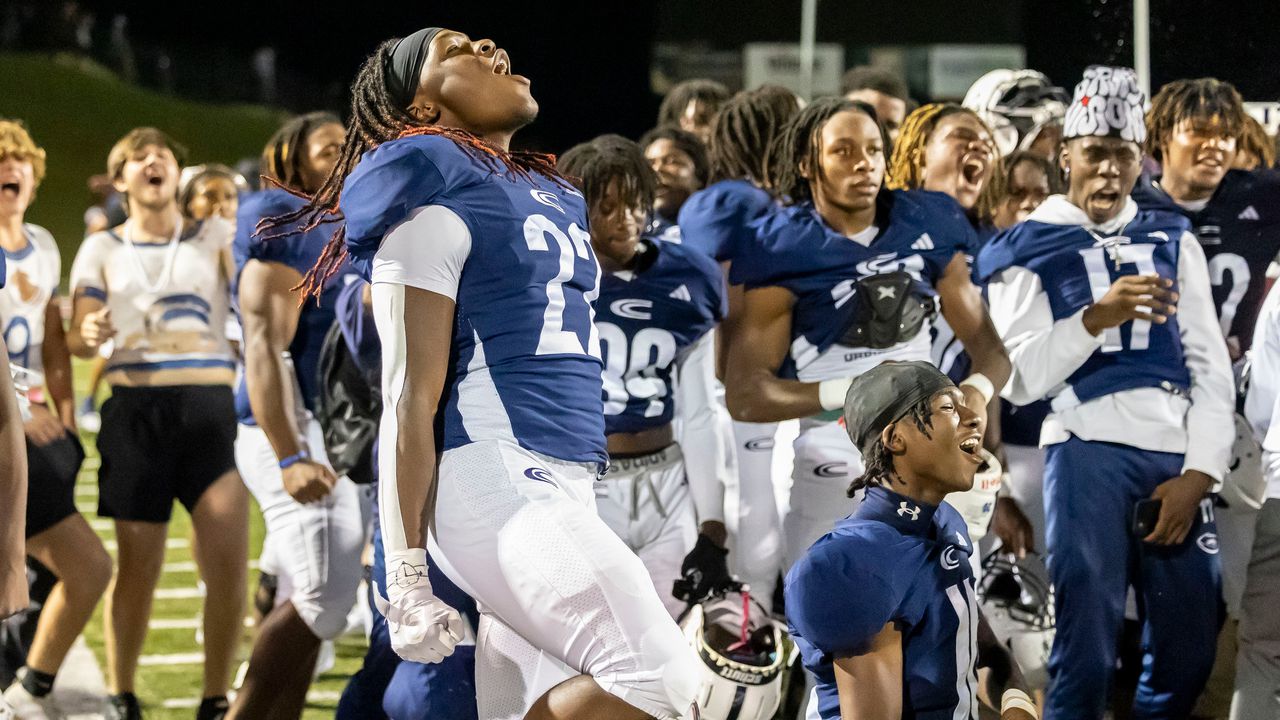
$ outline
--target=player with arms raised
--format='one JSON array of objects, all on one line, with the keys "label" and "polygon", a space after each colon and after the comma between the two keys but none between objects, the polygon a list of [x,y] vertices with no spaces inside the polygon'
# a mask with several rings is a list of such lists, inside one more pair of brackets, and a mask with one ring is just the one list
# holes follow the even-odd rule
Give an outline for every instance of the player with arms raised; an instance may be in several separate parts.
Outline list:
[{"label": "player with arms raised", "polygon": [[691,707],[697,661],[658,597],[643,564],[595,513],[593,485],[606,461],[599,340],[591,312],[601,276],[590,242],[585,202],[544,155],[508,151],[511,136],[538,113],[527,78],[512,74],[509,56],[492,42],[437,28],[428,28],[381,46],[362,68],[353,86],[352,114],[340,162],[306,209],[277,221],[320,223],[339,206],[346,220],[306,281],[313,289],[347,255],[371,279],[374,310],[384,354],[379,506],[387,569],[392,646],[405,658],[432,663],[451,653],[463,630],[458,614],[433,596],[426,572],[428,538],[433,558],[481,607],[476,668],[479,716],[487,718],[675,718]]}]

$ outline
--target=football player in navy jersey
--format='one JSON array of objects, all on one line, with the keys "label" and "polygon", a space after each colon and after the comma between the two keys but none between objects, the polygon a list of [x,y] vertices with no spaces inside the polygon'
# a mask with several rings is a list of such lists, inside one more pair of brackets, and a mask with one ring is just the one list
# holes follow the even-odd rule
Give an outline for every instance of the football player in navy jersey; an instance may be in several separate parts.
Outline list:
[{"label": "football player in navy jersey", "polygon": [[[791,633],[817,683],[817,716],[825,720],[878,720],[884,718],[927,720],[978,719],[980,695],[1007,720],[1038,717],[1015,663],[995,638],[979,612],[969,556],[975,552],[962,517],[943,499],[952,493],[968,491],[982,462],[982,406],[970,409],[970,402],[948,377],[926,361],[887,362],[867,370],[850,385],[843,413],[847,434],[866,459],[866,471],[847,490],[865,489],[865,497],[856,512],[811,546],[788,574],[785,589]],[[992,668],[981,689],[977,667]]]},{"label": "football player in navy jersey", "polygon": [[[750,225],[776,203],[767,188],[769,149],[784,125],[800,109],[795,95],[774,86],[763,86],[757,90],[738,93],[727,102],[716,117],[708,150],[713,184],[692,195],[679,212],[682,242],[707,254],[723,264],[726,273],[742,245],[752,241]],[[781,569],[782,537],[773,479],[773,451],[778,428],[777,423],[746,423],[729,420],[727,410],[723,413],[734,434],[732,457],[737,473],[736,503],[730,500],[727,507],[735,512],[736,536],[750,539],[740,543],[731,538],[735,573],[751,587],[754,598],[770,609]],[[742,309],[742,287],[728,287],[728,313],[717,330],[717,377],[724,379],[728,344]]]},{"label": "football player in navy jersey", "polygon": [[1225,473],[1233,440],[1231,369],[1214,313],[1204,255],[1181,214],[1139,209],[1129,196],[1140,172],[1143,97],[1133,70],[1094,66],[1086,71],[1066,115],[1063,168],[1069,179],[1067,196],[1053,195],[1021,224],[995,238],[979,255],[977,273],[987,282],[993,317],[1009,348],[1014,370],[1004,396],[1017,404],[1053,399],[1039,439],[1046,448],[1045,497],[1050,574],[1056,590],[1057,630],[1049,666],[1048,716],[1058,718],[1101,718],[1105,710],[1129,585],[1134,586],[1144,626],[1143,670],[1134,704],[1136,717],[1186,717],[1210,673],[1220,619],[1218,543],[1209,492]]},{"label": "football player in navy jersey", "polygon": [[800,418],[789,513],[784,523],[787,566],[857,503],[844,495],[851,479],[861,474],[861,459],[836,421],[851,379],[886,360],[928,360],[930,329],[938,304],[972,354],[975,373],[961,385],[968,403],[985,422],[985,405],[1008,376],[1008,359],[970,276],[964,252],[972,245],[973,230],[957,201],[940,192],[883,190],[885,136],[870,107],[850,100],[816,100],[795,118],[780,139],[776,190],[792,203],[768,214],[755,224],[756,238],[732,264],[730,281],[746,286],[744,316],[733,336],[726,385],[729,410],[739,420],[762,422]]},{"label": "football player in navy jersey", "polygon": [[334,321],[334,307],[343,272],[336,273],[324,285],[317,302],[300,303],[293,291],[323,251],[330,233],[327,227],[277,238],[256,231],[261,221],[298,210],[307,203],[299,194],[314,192],[334,168],[344,130],[335,115],[314,112],[290,120],[276,132],[263,151],[263,169],[275,186],[246,197],[239,207],[233,251],[236,267],[233,289],[244,329],[245,371],[235,399],[239,425],[236,443],[237,466],[261,508],[266,527],[262,560],[280,579],[288,594],[261,621],[245,678],[236,698],[232,717],[299,717],[322,641],[331,640],[344,631],[361,575],[360,553],[364,545],[364,530],[357,488],[347,477],[336,477],[326,460],[320,426],[311,414],[317,403],[319,358],[325,336]]},{"label": "football player in navy jersey", "polygon": [[1230,169],[1246,119],[1240,95],[1231,84],[1211,78],[1176,81],[1163,86],[1153,99],[1147,118],[1146,151],[1161,164],[1163,174],[1140,179],[1132,194],[1141,209],[1162,209],[1186,216],[1207,258],[1217,316],[1233,360],[1239,359],[1250,348],[1254,324],[1265,293],[1267,268],[1280,252],[1280,212],[1274,199],[1280,196],[1280,171],[1269,169],[1250,171]]},{"label": "football player in navy jersey", "polygon": [[427,574],[427,543],[432,558],[480,606],[476,671],[478,714],[486,718],[677,718],[692,707],[697,660],[660,600],[641,561],[595,513],[594,483],[608,461],[602,402],[602,364],[592,308],[601,281],[582,196],[555,169],[550,156],[509,151],[511,136],[538,114],[528,79],[513,73],[510,56],[491,41],[440,28],[424,28],[405,38],[384,42],[361,69],[352,88],[352,113],[339,164],[297,218],[318,225],[339,207],[345,219],[304,284],[315,291],[347,254],[369,280],[383,355],[379,512],[387,563],[388,617],[392,646],[405,659],[434,663],[451,653],[463,634],[461,617],[433,594]]},{"label": "football player in navy jersey", "polygon": [[[596,317],[604,363],[603,400],[610,469],[596,489],[599,514],[643,561],[672,617],[677,617],[690,604],[733,584],[726,563],[722,475],[729,468],[719,430],[712,330],[726,311],[722,272],[713,259],[687,246],[641,237],[641,228],[654,200],[654,179],[637,144],[614,134],[572,148],[560,159],[558,170],[575,179],[587,202],[593,247],[604,271]],[[673,422],[677,414],[682,422],[678,444]]]},{"label": "football player in navy jersey", "polygon": [[704,187],[708,183],[709,169],[706,148],[697,136],[673,126],[660,126],[645,133],[639,142],[645,157],[656,176],[656,186],[653,207],[645,228],[645,234],[671,242],[681,242],[681,235],[677,221],[680,210],[691,195]]}]

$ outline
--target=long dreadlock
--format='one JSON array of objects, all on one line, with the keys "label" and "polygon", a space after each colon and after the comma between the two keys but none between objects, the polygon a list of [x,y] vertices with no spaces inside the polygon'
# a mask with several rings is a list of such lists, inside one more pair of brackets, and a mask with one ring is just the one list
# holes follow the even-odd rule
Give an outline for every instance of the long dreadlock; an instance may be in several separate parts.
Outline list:
[{"label": "long dreadlock", "polygon": [[712,181],[737,178],[746,178],[763,187],[769,187],[772,144],[788,121],[800,110],[795,94],[779,86],[766,85],[751,91],[738,92],[724,104],[713,122],[708,150],[711,166]]},{"label": "long dreadlock", "polygon": [[1153,99],[1146,120],[1148,132],[1145,147],[1146,152],[1157,161],[1162,161],[1162,148],[1168,141],[1178,123],[1187,120],[1201,120],[1214,123],[1224,136],[1238,137],[1243,130],[1245,114],[1241,96],[1232,84],[1212,78],[1178,80],[1162,86]]},{"label": "long dreadlock", "polygon": [[261,172],[269,183],[297,192],[310,192],[316,189],[303,186],[302,162],[307,153],[306,142],[312,131],[329,124],[341,124],[341,120],[333,113],[320,111],[303,114],[290,119],[275,132],[262,151],[260,163]]},{"label": "long dreadlock", "polygon": [[876,122],[884,147],[888,147],[888,138],[872,107],[865,103],[837,97],[829,97],[815,100],[798,113],[782,130],[775,144],[776,160],[770,165],[771,177],[770,187],[779,198],[791,205],[812,199],[811,179],[804,176],[802,168],[812,168],[810,174],[816,177],[820,173],[821,135],[822,129],[831,117],[843,111],[855,111],[866,115]]},{"label": "long dreadlock", "polygon": [[[982,126],[987,127],[977,114],[970,110],[954,103],[929,103],[916,109],[903,121],[888,170],[888,188],[901,190],[917,189],[923,186],[923,170],[926,147],[935,129],[946,117],[959,113],[966,113],[978,121]],[[993,163],[972,213],[981,221],[991,223],[999,204],[998,185],[993,179],[1004,174],[1004,166],[998,151],[992,151]]]},{"label": "long dreadlock", "polygon": [[[284,187],[309,202],[297,211],[262,220],[256,229],[266,240],[310,231],[323,224],[342,221],[339,200],[344,182],[364,154],[385,142],[416,135],[439,135],[451,140],[492,173],[527,179],[535,172],[565,187],[572,187],[556,170],[554,155],[520,151],[507,152],[463,129],[423,123],[393,102],[387,88],[384,69],[397,39],[383,42],[361,67],[352,86],[350,115],[345,127],[345,137],[340,156],[335,166],[318,190],[309,195]],[[299,286],[304,300],[311,295],[319,296],[326,280],[337,272],[347,255],[345,244],[345,226],[338,226],[316,263],[305,275]]]},{"label": "long dreadlock", "polygon": [[[847,491],[847,496],[852,497],[860,490],[873,485],[883,485],[885,481],[895,477],[895,470],[893,462],[894,455],[883,443],[881,439],[876,439],[863,458],[864,462],[864,473],[852,481]],[[905,415],[896,422],[911,420],[922,434],[929,438],[932,425],[932,398],[924,398],[909,409]]]}]

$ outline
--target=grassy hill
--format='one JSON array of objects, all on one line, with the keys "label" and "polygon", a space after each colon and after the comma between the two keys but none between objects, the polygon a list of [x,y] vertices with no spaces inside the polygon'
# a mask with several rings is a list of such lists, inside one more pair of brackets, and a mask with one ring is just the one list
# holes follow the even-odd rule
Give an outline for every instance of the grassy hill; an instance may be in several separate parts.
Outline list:
[{"label": "grassy hill", "polygon": [[21,119],[48,155],[48,171],[27,219],[48,228],[58,240],[63,253],[64,276],[83,235],[83,212],[94,201],[86,185],[89,176],[105,172],[106,156],[113,143],[134,126],[152,125],[166,131],[190,150],[189,163],[216,161],[231,165],[244,156],[256,156],[285,115],[282,111],[259,106],[206,104],[186,101],[127,84],[102,67],[79,57],[0,53],[0,117]]}]

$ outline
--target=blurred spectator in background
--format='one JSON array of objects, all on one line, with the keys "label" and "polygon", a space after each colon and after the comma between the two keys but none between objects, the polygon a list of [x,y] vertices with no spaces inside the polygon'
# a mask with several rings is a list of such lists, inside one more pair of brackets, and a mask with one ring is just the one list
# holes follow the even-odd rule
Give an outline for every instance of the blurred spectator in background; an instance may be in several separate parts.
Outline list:
[{"label": "blurred spectator in background", "polygon": [[1002,230],[1023,221],[1049,196],[1063,192],[1060,170],[1049,159],[1030,151],[1017,151],[1005,160],[1006,171],[995,176],[992,181],[994,194],[998,199],[993,220],[996,229]]},{"label": "blurred spectator in background", "polygon": [[707,184],[709,176],[709,164],[705,147],[697,136],[673,126],[661,126],[648,131],[641,139],[640,144],[646,159],[655,173],[657,182],[652,215],[646,222],[646,234],[678,242],[680,238],[677,219],[680,209],[693,193],[701,189]]},{"label": "blurred spectator in background", "polygon": [[214,215],[234,221],[237,211],[239,194],[250,190],[244,176],[217,162],[183,168],[179,184],[179,207],[185,217],[197,221],[203,221]]},{"label": "blurred spectator in background", "polygon": [[1069,98],[1065,90],[1052,84],[1044,74],[1034,70],[995,69],[989,72],[977,80],[966,93],[962,105],[976,112],[990,128],[1002,155],[1007,156],[1018,150],[1028,150],[1056,161],[1062,142],[1062,124]]},{"label": "blurred spectator in background", "polygon": [[[845,73],[842,79],[842,93],[846,99],[864,102],[873,107],[880,122],[888,134],[891,145],[897,142],[900,128],[912,104],[906,83],[897,75],[889,71],[872,66],[856,66]],[[886,150],[891,153],[892,147]]]},{"label": "blurred spectator in background", "polygon": [[697,136],[704,144],[709,142],[712,123],[721,106],[732,96],[727,87],[716,81],[705,79],[692,79],[677,84],[666,94],[659,109],[657,126],[674,125]]},{"label": "blurred spectator in background", "polygon": [[1275,140],[1269,136],[1261,123],[1251,116],[1245,116],[1242,131],[1237,144],[1237,153],[1231,165],[1232,168],[1249,171],[1261,168],[1268,169],[1275,167],[1276,157],[1276,147]]}]

